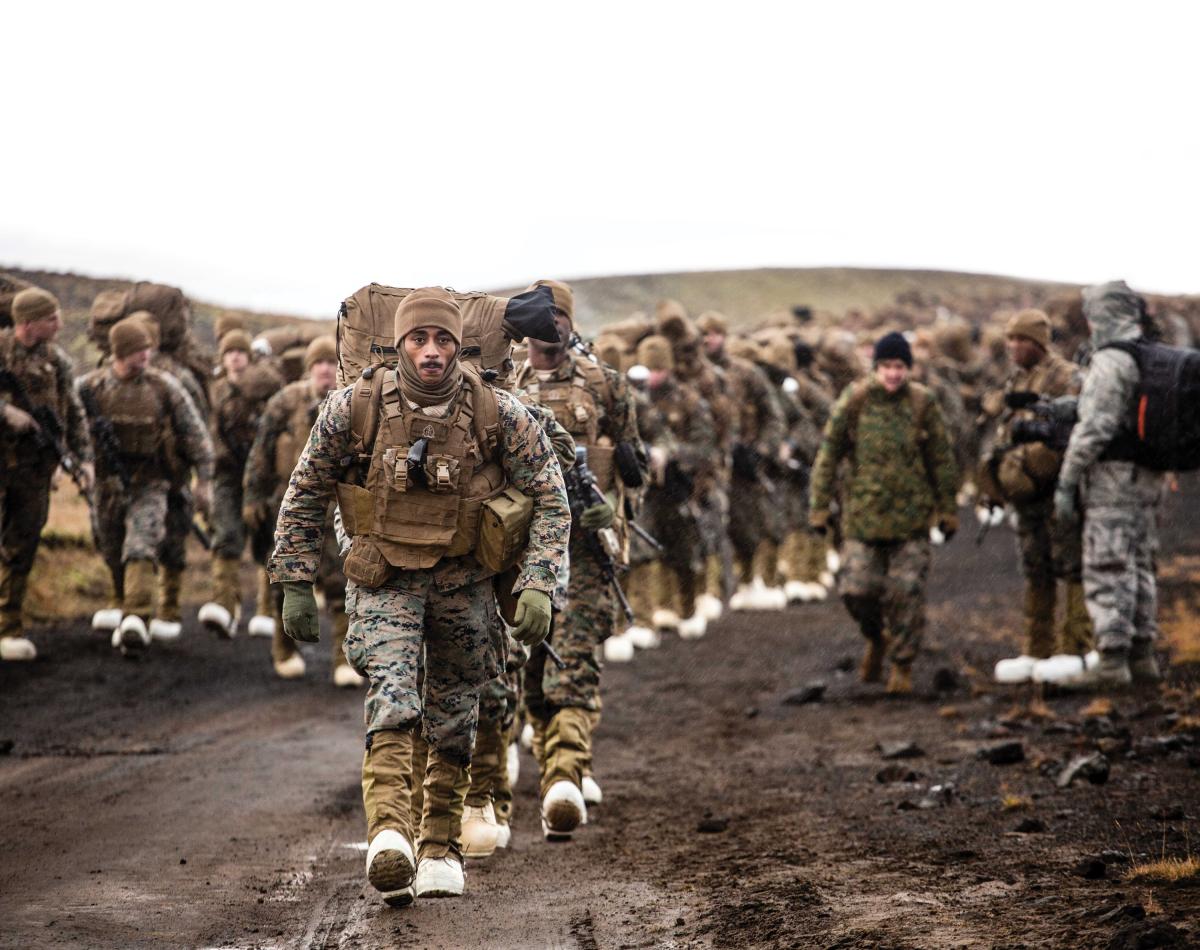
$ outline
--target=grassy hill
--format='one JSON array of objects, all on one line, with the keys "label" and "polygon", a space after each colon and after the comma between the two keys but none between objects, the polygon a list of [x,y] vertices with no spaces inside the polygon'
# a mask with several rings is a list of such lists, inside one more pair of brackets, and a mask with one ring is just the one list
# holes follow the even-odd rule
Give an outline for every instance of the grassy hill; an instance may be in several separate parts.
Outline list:
[{"label": "grassy hill", "polygon": [[1072,285],[997,276],[931,271],[842,268],[771,268],[765,269],[630,275],[572,280],[580,322],[589,330],[639,310],[652,311],[656,301],[665,297],[678,298],[693,315],[712,308],[723,312],[736,325],[747,325],[775,312],[805,305],[832,322],[850,311],[874,312],[899,306],[934,308],[940,305],[973,319],[989,315],[993,309],[1034,304],[1069,289]]}]

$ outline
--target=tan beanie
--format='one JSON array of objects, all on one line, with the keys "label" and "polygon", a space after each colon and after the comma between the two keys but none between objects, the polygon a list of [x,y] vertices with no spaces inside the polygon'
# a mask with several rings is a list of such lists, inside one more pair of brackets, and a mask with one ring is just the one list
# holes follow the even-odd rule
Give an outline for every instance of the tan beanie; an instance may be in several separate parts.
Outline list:
[{"label": "tan beanie", "polygon": [[151,312],[143,310],[138,310],[128,315],[127,319],[137,320],[142,323],[150,338],[152,348],[157,348],[160,344],[161,337],[160,328],[156,317]]},{"label": "tan beanie", "polygon": [[637,362],[650,370],[673,370],[674,362],[671,344],[667,338],[656,334],[645,337],[639,344],[637,350]]},{"label": "tan beanie", "polygon": [[223,356],[228,352],[237,350],[243,351],[248,354],[252,352],[252,344],[250,336],[244,329],[237,328],[228,330],[220,336],[219,347],[219,355]]},{"label": "tan beanie", "polygon": [[1034,309],[1026,309],[1020,311],[1011,317],[1006,326],[1006,336],[1010,337],[1014,336],[1021,337],[1031,340],[1039,345],[1045,350],[1049,351],[1051,339],[1051,326],[1047,314],[1040,310]]},{"label": "tan beanie", "polygon": [[16,294],[12,303],[12,319],[15,324],[19,324],[37,321],[50,317],[60,309],[58,300],[54,295],[38,287],[29,287]]},{"label": "tan beanie", "polygon": [[569,285],[559,281],[548,279],[541,279],[536,281],[527,289],[532,290],[538,287],[547,287],[551,290],[554,307],[563,312],[574,328],[574,299],[573,292]]},{"label": "tan beanie", "polygon": [[726,336],[728,332],[728,322],[726,317],[718,311],[706,311],[697,318],[696,324],[700,331],[705,334],[712,333],[718,333]]},{"label": "tan beanie", "polygon": [[336,342],[333,336],[328,334],[316,337],[307,346],[304,357],[304,365],[306,372],[316,363],[323,360],[337,362]]},{"label": "tan beanie", "polygon": [[428,287],[415,290],[406,296],[397,307],[395,318],[395,346],[400,347],[400,341],[409,333],[418,328],[430,326],[445,330],[451,334],[457,344],[461,346],[463,330],[463,318],[458,304],[446,289],[439,287]]},{"label": "tan beanie", "polygon": [[222,313],[216,318],[214,326],[214,332],[217,339],[220,340],[228,333],[235,331],[245,331],[246,329],[244,321],[240,315],[232,313]]},{"label": "tan beanie", "polygon": [[114,358],[123,359],[143,350],[147,350],[152,347],[153,343],[150,333],[145,323],[142,319],[131,316],[121,320],[111,327],[109,334],[110,349]]}]

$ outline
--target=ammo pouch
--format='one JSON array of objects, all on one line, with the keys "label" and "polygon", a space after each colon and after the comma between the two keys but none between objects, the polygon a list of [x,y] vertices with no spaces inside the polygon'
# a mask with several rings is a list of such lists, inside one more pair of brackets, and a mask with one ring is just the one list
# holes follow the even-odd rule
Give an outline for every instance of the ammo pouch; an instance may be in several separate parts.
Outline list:
[{"label": "ammo pouch", "polygon": [[377,588],[383,585],[391,576],[393,569],[378,546],[366,536],[354,537],[350,552],[344,562],[343,571],[348,580],[364,588]]},{"label": "ammo pouch", "polygon": [[608,492],[613,484],[615,448],[610,445],[596,444],[588,447],[588,466],[595,477],[599,489],[603,492]]},{"label": "ammo pouch", "polygon": [[510,485],[498,494],[484,501],[481,506],[478,539],[474,555],[481,565],[490,571],[503,572],[514,565],[529,542],[529,532],[533,510],[533,500]]}]

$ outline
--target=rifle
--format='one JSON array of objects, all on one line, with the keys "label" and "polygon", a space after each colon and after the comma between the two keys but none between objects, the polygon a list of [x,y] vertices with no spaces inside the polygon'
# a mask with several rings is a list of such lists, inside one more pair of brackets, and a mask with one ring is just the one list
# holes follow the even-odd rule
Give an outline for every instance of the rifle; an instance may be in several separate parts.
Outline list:
[{"label": "rifle", "polygon": [[87,485],[80,464],[75,456],[66,446],[61,419],[51,406],[34,406],[23,382],[10,370],[0,368],[0,387],[7,389],[11,394],[14,404],[32,417],[35,423],[33,437],[39,451],[54,454],[60,465],[68,474],[91,508],[93,504],[91,486]]},{"label": "rifle", "polygon": [[95,453],[98,460],[103,460],[104,466],[112,471],[118,478],[123,488],[128,490],[132,482],[132,476],[122,460],[120,444],[111,421],[101,411],[94,393],[89,387],[81,385],[77,390],[88,417]]},{"label": "rifle", "polygon": [[[573,524],[578,524],[584,510],[596,504],[608,503],[600,489],[593,474],[587,464],[587,448],[577,445],[575,465],[564,476],[566,484]],[[628,622],[634,621],[634,613],[619,582],[613,557],[604,545],[596,531],[587,531],[585,537],[589,551],[595,559],[600,568],[602,578],[612,589]]]}]

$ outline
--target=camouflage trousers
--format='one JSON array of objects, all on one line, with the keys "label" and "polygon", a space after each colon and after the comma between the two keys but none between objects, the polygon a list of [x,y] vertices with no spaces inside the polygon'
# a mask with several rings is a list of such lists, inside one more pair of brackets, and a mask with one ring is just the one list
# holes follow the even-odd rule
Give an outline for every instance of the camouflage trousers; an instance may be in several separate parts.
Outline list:
[{"label": "camouflage trousers", "polygon": [[212,556],[231,559],[240,559],[245,547],[247,530],[242,518],[243,498],[243,486],[241,474],[218,470],[212,484],[212,504],[210,520],[212,531]]},{"label": "camouflage trousers", "polygon": [[755,555],[763,541],[770,541],[777,545],[782,541],[786,532],[785,521],[779,499],[767,493],[762,484],[735,477],[732,481],[729,526],[729,535],[738,564],[739,580],[744,583],[752,579],[748,574],[752,574]]},{"label": "camouflage trousers", "polygon": [[1086,606],[1094,627],[1097,646],[1101,651],[1129,649],[1133,640],[1153,640],[1158,636],[1157,614],[1156,556],[1158,547],[1156,513],[1153,507],[1087,509],[1083,531],[1083,565],[1082,574]]},{"label": "camouflage trousers", "polygon": [[733,568],[734,552],[729,532],[730,516],[730,503],[728,493],[724,487],[716,486],[697,502],[697,523],[703,552],[705,556],[704,574],[700,589],[725,601],[732,595],[734,588],[734,573]]},{"label": "camouflage trousers", "polygon": [[22,466],[0,470],[0,564],[15,575],[28,575],[32,569],[43,528],[47,520],[50,500],[50,486],[53,470],[38,466]]},{"label": "camouflage trousers", "polygon": [[1070,583],[1079,583],[1082,575],[1082,533],[1079,525],[1062,525],[1054,518],[1052,498],[1036,503],[1017,507],[1018,525],[1017,537],[1021,571],[1027,581],[1049,583],[1055,580],[1064,580]]},{"label": "camouflage trousers", "polygon": [[569,550],[571,569],[567,593],[567,609],[556,614],[550,641],[567,666],[560,671],[554,663],[545,663],[545,651],[537,650],[529,668],[540,666],[543,672],[538,683],[537,676],[527,677],[527,705],[539,716],[547,709],[551,715],[556,708],[575,707],[596,710],[600,707],[600,644],[614,633],[616,600],[611,587],[601,579],[600,570],[582,534],[573,530]]},{"label": "camouflage trousers", "polygon": [[186,547],[195,510],[194,500],[190,489],[186,484],[172,483],[167,494],[167,504],[164,523],[164,531],[158,554],[158,561],[166,570],[181,572],[186,568]]},{"label": "camouflage trousers", "polygon": [[1099,650],[1127,649],[1133,640],[1153,640],[1157,635],[1157,590],[1155,574],[1157,549],[1157,511],[1165,483],[1162,475],[1123,461],[1100,461],[1086,472],[1080,489],[1084,514],[1083,541],[1083,582],[1086,605],[1093,625]]},{"label": "camouflage trousers", "polygon": [[51,471],[38,465],[0,470],[0,636],[18,635],[22,627],[21,614],[27,580],[35,559],[41,533],[47,519],[49,506]]},{"label": "camouflage trousers", "polygon": [[166,480],[156,480],[134,485],[127,489],[116,478],[99,480],[95,496],[96,504],[92,516],[96,545],[113,576],[115,589],[119,594],[123,587],[123,564],[135,560],[148,560],[157,563],[166,531],[169,486]]},{"label": "camouflage trousers", "polygon": [[889,654],[893,664],[910,665],[919,651],[925,628],[925,596],[931,557],[931,545],[925,536],[905,541],[871,542],[846,538],[841,553],[842,562],[837,581],[839,592],[848,610],[858,623],[864,635],[870,639],[877,639],[886,631],[890,639]]},{"label": "camouflage trousers", "polygon": [[[470,762],[478,720],[480,687],[501,673],[504,646],[497,638],[495,595],[491,578],[449,591],[438,590],[431,571],[403,571],[379,588],[363,588],[351,582],[346,586],[346,609],[350,624],[343,646],[348,663],[369,681],[365,710],[366,732],[414,728],[420,721],[424,740],[443,757],[465,768]],[[423,654],[423,675],[418,689],[418,674]]]}]

